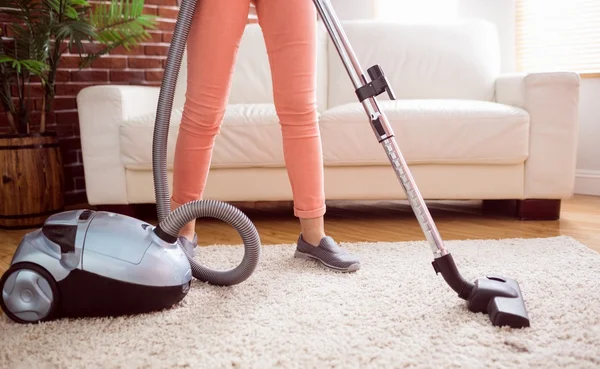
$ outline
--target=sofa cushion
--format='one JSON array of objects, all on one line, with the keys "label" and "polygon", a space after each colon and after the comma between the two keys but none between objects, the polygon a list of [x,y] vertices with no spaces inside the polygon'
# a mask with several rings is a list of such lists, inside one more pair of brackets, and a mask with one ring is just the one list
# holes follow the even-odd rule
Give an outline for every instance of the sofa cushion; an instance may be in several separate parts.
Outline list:
[{"label": "sofa cushion", "polygon": [[[410,24],[397,22],[374,20],[351,20],[343,22],[343,27],[351,46],[365,73],[369,67],[379,63],[396,93],[398,99],[426,99],[430,98],[445,99],[453,98],[491,101],[494,99],[495,81],[501,71],[500,45],[496,27],[492,23],[479,19],[466,19],[458,21],[439,24]],[[329,91],[328,108],[357,101],[352,83],[335,47],[329,47]],[[385,93],[380,99],[388,99]]]},{"label": "sofa cushion", "polygon": [[[273,104],[232,104],[227,106],[220,132],[217,136],[213,153],[212,166],[221,168],[234,167],[280,167],[284,164],[280,124]],[[133,118],[123,122],[120,128],[120,144],[122,160],[126,168],[147,170],[152,168],[152,142],[156,113],[152,113]],[[182,108],[172,110],[167,147],[167,167],[172,169],[175,147],[182,115]]]},{"label": "sofa cushion", "polygon": [[[412,164],[510,164],[521,163],[528,157],[529,125],[529,114],[520,108],[491,102],[462,100],[397,100],[378,102],[388,118],[405,159]],[[221,130],[216,139],[212,162],[213,168],[260,167],[285,167],[280,127],[275,108],[272,104],[234,104],[227,107]],[[388,159],[376,138],[363,108],[359,103],[350,103],[325,111],[319,118],[323,144],[324,165],[360,166],[365,165],[389,165]],[[121,154],[124,165],[129,169],[151,169],[152,157],[151,153],[155,113],[126,120],[121,126]],[[168,167],[172,168],[173,158],[182,110],[177,108],[172,112],[168,142]]]},{"label": "sofa cushion", "polygon": [[[525,110],[511,106],[490,102],[466,100],[432,100],[409,100],[379,101],[380,108],[387,117],[403,155],[409,164],[511,164],[523,162],[528,156],[529,126],[529,115]],[[329,165],[389,165],[389,161],[381,145],[377,139],[362,105],[358,103],[350,103],[325,111],[320,118],[325,163]]]}]

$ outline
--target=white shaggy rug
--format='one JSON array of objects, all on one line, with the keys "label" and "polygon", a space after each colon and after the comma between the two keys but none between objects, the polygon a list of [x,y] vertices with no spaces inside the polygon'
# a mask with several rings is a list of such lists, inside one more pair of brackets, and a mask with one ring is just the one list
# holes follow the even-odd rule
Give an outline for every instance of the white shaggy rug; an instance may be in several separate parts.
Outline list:
[{"label": "white shaggy rug", "polygon": [[[4,316],[0,319],[0,368],[272,368],[600,368],[600,255],[569,237],[542,239],[516,239],[446,242],[461,272],[469,280],[495,271],[520,281],[530,315],[532,327],[520,330],[492,327],[487,315],[471,313],[431,266],[432,255],[426,242],[344,244],[362,257],[363,268],[354,275],[328,272],[311,262],[292,258],[293,245],[265,246],[260,267],[246,283],[231,287],[216,287],[196,283],[182,304],[169,311],[130,318],[66,320],[28,326],[13,324]],[[241,259],[241,247],[202,247],[199,260],[214,268],[231,267]]]}]

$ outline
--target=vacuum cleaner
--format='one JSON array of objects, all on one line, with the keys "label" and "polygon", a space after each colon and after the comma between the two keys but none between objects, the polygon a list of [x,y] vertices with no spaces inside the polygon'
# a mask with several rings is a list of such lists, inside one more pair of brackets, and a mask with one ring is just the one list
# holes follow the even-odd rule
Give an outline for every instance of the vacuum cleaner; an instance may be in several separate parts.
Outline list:
[{"label": "vacuum cleaner", "polygon": [[[259,260],[261,248],[260,239],[252,222],[238,209],[228,204],[213,200],[200,200],[187,203],[171,212],[167,178],[166,153],[169,122],[177,77],[197,0],[182,0],[160,91],[153,140],[153,172],[159,224],[153,226],[140,220],[119,214],[86,210],[67,211],[50,216],[42,227],[24,236],[13,257],[10,267],[0,280],[1,306],[8,317],[18,323],[33,323],[62,317],[105,316],[146,313],[171,307],[183,299],[189,291],[192,278],[215,285],[227,286],[241,283],[251,276]],[[395,95],[382,68],[378,64],[367,69],[368,81],[329,0],[313,0],[319,14],[354,86],[357,99],[363,106],[377,140],[383,147],[433,253],[433,268],[460,298],[466,300],[469,311],[488,314],[492,325],[516,328],[530,327],[530,321],[518,281],[498,275],[487,275],[471,282],[464,279],[444,243],[395,140],[393,131],[384,112],[378,107],[377,96],[385,92],[394,101]],[[192,219],[210,217],[223,220],[236,229],[243,240],[245,254],[240,264],[231,270],[215,271],[201,265],[176,242],[181,228]]]}]

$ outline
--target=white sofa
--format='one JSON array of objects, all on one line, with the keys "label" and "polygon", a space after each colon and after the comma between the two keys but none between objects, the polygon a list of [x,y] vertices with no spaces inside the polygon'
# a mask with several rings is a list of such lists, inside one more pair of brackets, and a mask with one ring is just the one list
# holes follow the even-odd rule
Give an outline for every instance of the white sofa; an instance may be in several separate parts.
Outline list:
[{"label": "white sofa", "polygon": [[[343,27],[364,70],[377,63],[382,66],[396,93],[398,100],[390,101],[384,92],[378,99],[396,134],[396,138],[425,199],[479,200],[510,199],[539,199],[559,201],[573,194],[578,129],[579,75],[568,72],[552,72],[502,74],[500,49],[496,27],[483,20],[471,19],[449,24],[413,25],[371,20],[343,21]],[[270,70],[260,26],[249,23],[244,34],[234,75],[228,109],[216,144],[205,197],[229,201],[276,201],[293,199],[284,163],[280,127],[273,103]],[[77,98],[87,195],[90,205],[117,205],[154,203],[151,147],[159,87],[100,85],[83,89]],[[357,100],[354,89],[325,28],[321,25],[318,46],[318,106],[325,167],[325,187],[327,200],[379,200],[404,199],[405,195],[380,144],[376,140],[364,110]],[[168,140],[168,163],[170,171],[185,96],[186,62],[181,67]]]}]

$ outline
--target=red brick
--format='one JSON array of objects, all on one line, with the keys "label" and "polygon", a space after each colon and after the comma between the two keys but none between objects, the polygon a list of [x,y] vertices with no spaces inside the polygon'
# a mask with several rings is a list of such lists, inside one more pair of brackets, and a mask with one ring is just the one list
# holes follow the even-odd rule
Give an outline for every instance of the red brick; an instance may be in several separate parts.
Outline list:
[{"label": "red brick", "polygon": [[127,62],[127,58],[122,56],[112,56],[108,57],[102,57],[97,59],[91,63],[91,68],[101,68],[118,69],[122,69],[126,68]]},{"label": "red brick", "polygon": [[[33,98],[29,97],[31,98],[26,98],[24,101],[26,108],[30,110],[40,110],[36,108],[36,100],[38,100],[38,98]],[[13,97],[12,100],[13,104],[17,109],[18,110],[19,109],[19,105],[20,103],[18,97]],[[40,102],[41,101],[41,97],[39,97]],[[2,114],[4,114],[4,111],[2,111]]]},{"label": "red brick", "polygon": [[175,0],[146,0],[144,4],[151,5],[172,6],[176,6],[177,5],[177,1]]},{"label": "red brick", "polygon": [[71,80],[71,72],[70,72],[67,70],[56,69],[56,82],[67,82]]},{"label": "red brick", "polygon": [[139,46],[131,47],[128,49],[123,46],[121,46],[117,47],[110,51],[110,55],[137,55],[144,54],[144,47],[141,45],[137,45]]},{"label": "red brick", "polygon": [[75,187],[77,190],[86,188],[85,187],[85,177],[76,177],[75,179],[74,177]]},{"label": "red brick", "polygon": [[79,189],[69,192],[70,191],[65,191],[65,198],[64,196],[65,205],[70,206],[82,205],[85,206],[88,204],[85,189]]},{"label": "red brick", "polygon": [[42,106],[43,99],[41,98],[36,98],[34,99],[33,99],[35,107],[34,106],[34,110],[38,111],[42,110],[43,107]]},{"label": "red brick", "polygon": [[163,76],[163,72],[164,73],[162,69],[158,70],[149,70],[145,72],[145,76],[147,81],[162,81]]},{"label": "red brick", "polygon": [[99,81],[104,82],[108,81],[108,70],[80,70],[76,71],[71,71],[71,80],[75,82],[94,82]]},{"label": "red brick", "polygon": [[[9,55],[10,54],[11,54],[14,49],[14,40],[10,38],[6,37],[4,38],[0,38],[0,47],[3,47]],[[0,31],[2,31],[3,32],[2,35],[6,34],[4,32],[5,32],[2,27],[0,27]]]},{"label": "red brick", "polygon": [[6,112],[2,112],[2,114],[0,114],[0,126],[4,127],[5,126],[9,127],[8,126],[8,119],[7,114],[4,113]]},{"label": "red brick", "polygon": [[46,126],[55,125],[56,125],[56,121],[55,114],[53,111],[49,111],[51,112],[46,113]]},{"label": "red brick", "polygon": [[166,32],[162,34],[162,41],[165,42],[170,43],[172,41],[173,33],[169,32]]},{"label": "red brick", "polygon": [[64,55],[60,58],[59,67],[60,68],[79,68],[81,59],[78,55],[68,55],[62,54]]},{"label": "red brick", "polygon": [[[41,120],[41,112],[39,111],[34,111],[30,112],[30,120],[32,125],[39,125]],[[51,125],[56,122],[55,121],[54,114],[53,112],[48,112],[50,113],[46,113],[46,125]]]},{"label": "red brick", "polygon": [[[54,130],[59,136],[60,137],[73,137],[74,135],[74,126],[71,124],[58,124]],[[75,160],[76,158],[76,152],[74,151],[70,151],[71,155]],[[65,164],[68,164],[69,162],[65,160]]]},{"label": "red brick", "polygon": [[6,30],[5,35],[2,36],[6,37],[14,37],[15,35],[10,28],[7,27]]},{"label": "red brick", "polygon": [[61,151],[67,152],[68,151],[72,151],[81,150],[81,142],[79,137],[69,137],[65,138],[60,138],[59,140],[59,144],[61,148]]},{"label": "red brick", "polygon": [[93,86],[96,84],[77,82],[74,82],[70,83],[57,84],[56,89],[57,95],[61,95],[76,96],[82,89],[88,87]]},{"label": "red brick", "polygon": [[175,25],[175,21],[173,20],[164,19],[160,19],[157,21],[156,28],[157,29],[165,31],[174,31]]},{"label": "red brick", "polygon": [[69,50],[69,46],[68,42],[64,41],[61,46],[71,54],[77,54],[81,51],[83,54],[92,53],[98,53],[106,48],[102,44],[89,42],[82,42],[82,49],[77,44],[73,44]]},{"label": "red brick", "polygon": [[[82,165],[72,164],[67,164],[64,166],[64,170],[65,178],[69,178],[82,177],[84,174]],[[74,152],[76,152],[75,149]]]},{"label": "red brick", "polygon": [[119,70],[120,71],[110,71],[110,78],[111,82],[138,82],[144,80],[144,71],[134,70],[123,71]]},{"label": "red brick", "polygon": [[[75,182],[72,177],[67,177],[66,173],[65,175],[64,173],[64,189],[66,194],[75,190]],[[64,166],[63,168],[63,174],[64,172]]]},{"label": "red brick", "polygon": [[[38,97],[42,97],[44,94],[44,89],[41,85],[40,83],[35,83],[35,82],[29,84],[27,94],[32,98]],[[12,96],[18,96],[18,88],[16,85],[12,85],[11,88],[11,92]]]},{"label": "red brick", "polygon": [[162,59],[158,58],[149,58],[151,57],[145,58],[132,57],[128,59],[128,66],[131,68],[141,68],[145,69],[152,68],[161,68],[162,66]]},{"label": "red brick", "polygon": [[158,13],[159,17],[164,18],[177,19],[179,11],[179,7],[164,7],[164,6],[158,8]]},{"label": "red brick", "polygon": [[162,35],[162,31],[149,31],[150,39],[146,42],[161,42],[163,38]]},{"label": "red brick", "polygon": [[5,23],[13,23],[17,21],[19,19],[11,15],[10,15],[6,13],[0,13],[0,22]]},{"label": "red brick", "polygon": [[79,123],[79,119],[78,112],[73,110],[74,111],[56,111],[55,114],[56,120],[58,125],[78,125]]},{"label": "red brick", "polygon": [[157,44],[155,45],[151,45],[145,46],[145,51],[146,55],[160,55],[164,56],[168,55],[168,53],[170,45],[166,44]]},{"label": "red brick", "polygon": [[154,5],[144,5],[143,12],[143,14],[156,15],[158,14],[158,7]]},{"label": "red brick", "polygon": [[54,98],[53,105],[53,109],[57,111],[61,110],[76,109],[77,107],[76,101],[76,97],[69,97],[57,96]]},{"label": "red brick", "polygon": [[61,154],[63,159],[63,163],[66,164],[70,164],[77,163],[78,157],[78,151],[71,150],[73,151],[61,152]]}]

